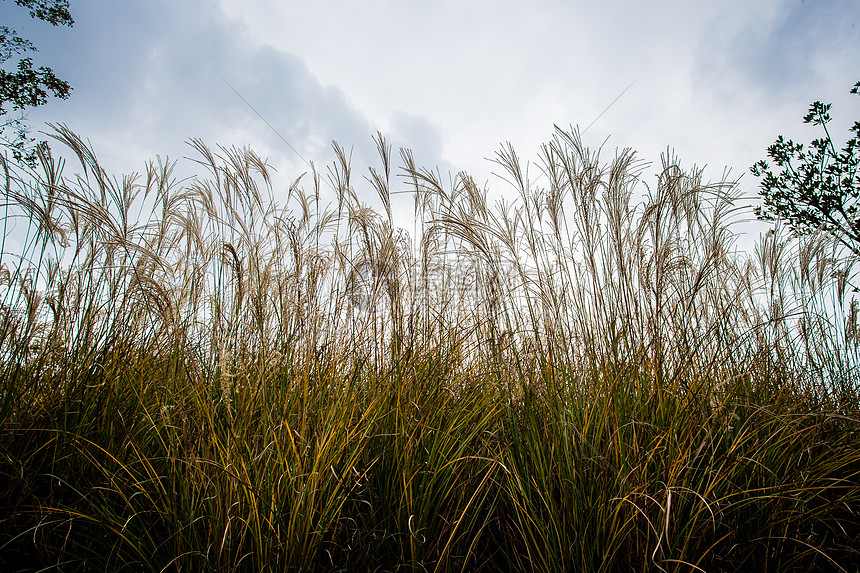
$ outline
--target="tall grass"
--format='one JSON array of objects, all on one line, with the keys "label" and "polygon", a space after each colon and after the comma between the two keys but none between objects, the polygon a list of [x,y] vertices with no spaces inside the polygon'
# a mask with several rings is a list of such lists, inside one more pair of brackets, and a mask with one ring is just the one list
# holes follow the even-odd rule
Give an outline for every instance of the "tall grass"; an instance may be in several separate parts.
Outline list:
[{"label": "tall grass", "polygon": [[[558,130],[531,165],[506,146],[495,158],[517,198],[490,205],[487,191],[462,173],[448,184],[401,149],[399,171],[384,138],[376,136],[381,164],[358,176],[339,145],[330,166],[301,176],[275,200],[268,165],[249,149],[210,148],[192,140],[201,175],[177,182],[171,162],[150,162],[142,175],[109,178],[91,149],[72,131],[57,125],[53,138],[77,163],[75,175],[42,148],[38,172],[4,160],[4,240],[0,250],[0,392],[0,556],[16,570],[470,570],[594,571],[853,570],[860,531],[860,429],[855,259],[824,236],[790,237],[777,227],[763,236],[751,256],[735,249],[735,223],[743,216],[736,183],[704,183],[702,173],[666,156],[655,181],[644,181],[645,166],[627,149],[605,161],[573,132]],[[411,234],[399,228],[391,203],[410,198],[415,222]]]}]

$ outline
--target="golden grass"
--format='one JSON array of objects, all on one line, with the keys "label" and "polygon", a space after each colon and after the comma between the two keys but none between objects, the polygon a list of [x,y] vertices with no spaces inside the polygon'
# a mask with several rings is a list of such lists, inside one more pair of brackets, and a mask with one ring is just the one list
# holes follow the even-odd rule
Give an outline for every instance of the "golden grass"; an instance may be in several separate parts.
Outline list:
[{"label": "golden grass", "polygon": [[[267,165],[251,151],[193,144],[204,176],[176,183],[169,163],[149,163],[144,175],[111,179],[79,136],[58,125],[54,137],[79,162],[80,175],[67,176],[62,162],[42,153],[39,173],[3,160],[5,177],[0,314],[0,556],[19,570],[470,570],[599,571],[850,570],[860,526],[857,305],[852,290],[854,257],[822,236],[794,238],[775,227],[749,256],[734,247],[738,187],[730,182],[703,183],[701,170],[683,170],[667,156],[654,183],[642,182],[644,166],[626,149],[605,163],[572,132],[558,130],[539,155],[537,180],[510,146],[495,158],[519,198],[494,205],[466,173],[447,186],[403,149],[398,173],[382,135],[376,137],[382,164],[360,180],[340,146],[327,173],[312,172],[286,189],[286,204],[275,202]],[[405,189],[411,197],[416,222],[411,234],[397,228],[392,204]]]}]

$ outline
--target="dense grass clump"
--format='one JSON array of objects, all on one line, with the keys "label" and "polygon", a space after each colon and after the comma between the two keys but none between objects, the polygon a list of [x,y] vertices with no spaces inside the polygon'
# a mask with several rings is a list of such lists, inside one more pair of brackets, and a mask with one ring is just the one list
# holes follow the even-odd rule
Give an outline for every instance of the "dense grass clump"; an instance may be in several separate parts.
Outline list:
[{"label": "dense grass clump", "polygon": [[[436,173],[418,168],[408,150],[394,179],[390,147],[378,136],[381,165],[358,179],[341,147],[328,171],[307,173],[274,201],[267,164],[250,151],[194,145],[204,175],[177,183],[169,163],[149,163],[145,175],[110,179],[88,147],[65,127],[57,127],[53,137],[81,164],[74,177],[42,148],[38,172],[4,160],[4,238],[0,260],[0,557],[12,571],[280,571],[293,570],[454,571],[719,571],[854,570],[860,561],[860,427],[855,257],[824,236],[788,237],[776,226],[748,256],[735,250],[733,226],[742,214],[734,183],[704,184],[700,170],[684,171],[668,156],[655,182],[647,185],[632,151],[619,152],[607,163],[583,146],[576,132],[559,131],[541,150],[536,180],[510,147],[496,157],[519,199],[489,205],[487,192],[462,173],[446,186]],[[398,229],[392,198],[408,191],[416,224],[410,232]]]}]

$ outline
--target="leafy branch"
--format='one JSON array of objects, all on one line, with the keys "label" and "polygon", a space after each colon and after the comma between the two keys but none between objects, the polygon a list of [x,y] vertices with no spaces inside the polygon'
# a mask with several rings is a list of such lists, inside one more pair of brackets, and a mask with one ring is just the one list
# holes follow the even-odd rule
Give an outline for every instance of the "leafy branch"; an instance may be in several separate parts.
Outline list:
[{"label": "leafy branch", "polygon": [[[860,178],[857,173],[860,162],[860,121],[855,121],[850,131],[853,135],[841,150],[836,149],[828,125],[831,121],[830,105],[816,100],[802,120],[822,128],[824,136],[812,141],[807,148],[781,136],[767,150],[774,167],[766,160],[760,160],[751,167],[751,172],[761,179],[760,192],[765,204],[756,208],[757,216],[764,220],[783,220],[795,233],[804,234],[818,229],[829,233],[854,253],[860,255]],[[856,95],[860,89],[860,81],[850,91]]]}]

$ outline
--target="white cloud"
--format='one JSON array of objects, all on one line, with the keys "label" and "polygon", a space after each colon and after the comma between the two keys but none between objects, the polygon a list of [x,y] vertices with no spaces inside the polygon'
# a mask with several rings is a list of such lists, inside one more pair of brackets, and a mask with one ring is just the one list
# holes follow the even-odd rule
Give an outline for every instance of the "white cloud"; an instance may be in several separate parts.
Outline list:
[{"label": "white cloud", "polygon": [[[526,159],[536,157],[540,143],[551,136],[553,124],[586,126],[606,111],[584,136],[587,144],[637,148],[642,158],[658,163],[661,150],[674,149],[684,164],[709,164],[708,176],[718,178],[727,165],[740,177],[780,133],[807,141],[816,135],[799,121],[811,100],[833,101],[836,118],[855,118],[859,99],[846,94],[858,75],[860,5],[853,0],[787,0],[706,2],[674,0],[647,2],[537,0],[529,4],[509,0],[408,3],[386,0],[366,4],[348,1],[284,2],[219,0],[155,1],[134,4],[80,0],[70,5],[77,24],[70,31],[24,23],[41,50],[39,56],[75,87],[70,101],[52,103],[31,113],[33,120],[64,121],[93,141],[101,158],[127,169],[159,153],[177,157],[189,152],[182,142],[193,136],[228,145],[252,145],[290,180],[307,167],[225,83],[229,82],[303,156],[318,163],[330,160],[329,144],[332,138],[353,149],[357,169],[376,162],[371,135],[381,129],[393,144],[414,147],[418,161],[451,170],[468,169],[482,183],[499,186],[486,159],[509,140]],[[607,110],[607,106],[635,79],[632,88]],[[746,192],[755,194],[755,180],[746,176]]]}]

